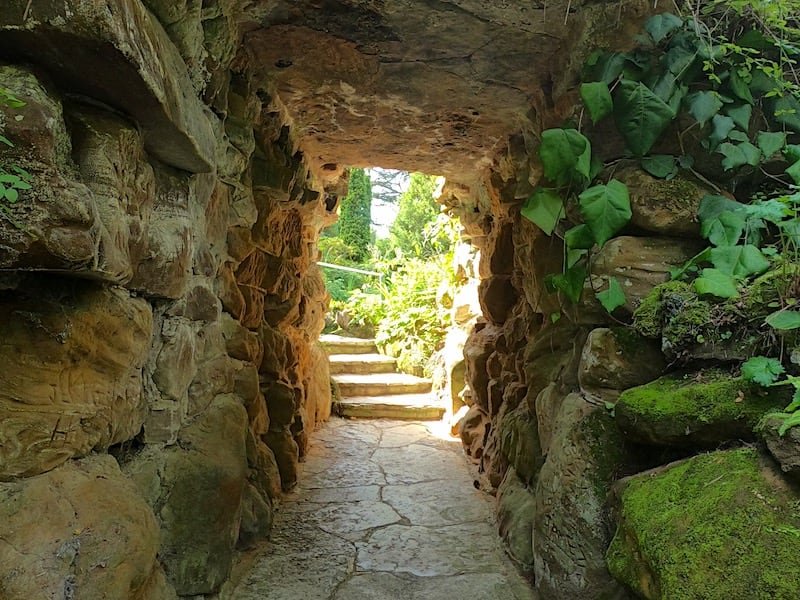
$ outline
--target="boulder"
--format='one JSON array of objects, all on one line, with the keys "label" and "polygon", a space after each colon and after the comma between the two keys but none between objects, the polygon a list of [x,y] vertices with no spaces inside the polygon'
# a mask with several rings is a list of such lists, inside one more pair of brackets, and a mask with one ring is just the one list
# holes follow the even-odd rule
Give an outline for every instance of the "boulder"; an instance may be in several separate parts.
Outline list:
[{"label": "boulder", "polygon": [[498,431],[499,445],[500,451],[513,469],[519,479],[524,485],[533,486],[541,466],[544,461],[539,444],[537,418],[528,411],[527,404],[521,403],[512,410],[502,412],[498,418],[496,426]]},{"label": "boulder", "polygon": [[146,406],[143,392],[142,371],[150,347],[153,325],[152,311],[148,303],[119,288],[102,288],[87,282],[70,283],[50,277],[46,280],[29,280],[24,292],[5,292],[0,295],[0,314],[11,317],[0,320],[0,355],[5,366],[0,373],[0,481],[49,471],[73,457],[84,456],[93,450],[102,450],[130,439],[138,434],[145,420]]},{"label": "boulder", "polygon": [[627,185],[630,198],[632,212],[631,225],[659,235],[700,238],[700,229],[697,213],[700,202],[705,195],[718,193],[709,188],[690,179],[683,173],[669,180],[656,178],[637,168],[628,167],[615,172],[614,177]]},{"label": "boulder", "polygon": [[216,397],[209,408],[180,431],[177,445],[165,448],[151,445],[124,465],[125,470],[152,506],[161,523],[162,539],[159,554],[169,580],[180,596],[214,593],[229,576],[239,535],[242,505],[248,474],[246,445],[247,415],[239,400],[230,394]]},{"label": "boulder", "polygon": [[618,500],[617,529],[607,554],[608,567],[615,578],[629,586],[640,597],[650,600],[719,600],[735,598],[756,598],[790,600],[797,597],[797,580],[790,575],[800,568],[800,518],[796,509],[799,498],[796,490],[787,485],[771,463],[751,447],[703,454],[623,480],[614,488]]},{"label": "boulder", "polygon": [[501,538],[506,544],[509,554],[523,572],[531,573],[533,569],[533,539],[535,508],[535,499],[533,494],[517,476],[514,468],[510,466],[497,491],[497,502],[496,506],[499,534]]},{"label": "boulder", "polygon": [[661,375],[666,366],[666,361],[657,344],[628,328],[616,327],[595,329],[590,333],[582,351],[578,372],[578,378],[581,389],[585,392],[608,401],[615,400],[620,391],[650,382]]},{"label": "boulder", "polygon": [[157,556],[159,549],[159,530],[153,512],[132,484],[123,475],[114,459],[107,455],[89,457],[66,463],[48,473],[9,483],[0,483],[0,560],[5,567],[0,578],[3,599],[26,600],[36,598],[174,598],[174,593],[164,580]]},{"label": "boulder", "polygon": [[535,488],[535,515],[533,541],[535,583],[541,596],[550,600],[594,600],[598,598],[622,599],[628,597],[624,588],[610,576],[605,564],[605,553],[610,537],[606,521],[606,496],[614,479],[633,462],[632,453],[626,446],[612,419],[605,409],[588,403],[576,394],[571,394],[563,402],[559,411],[547,459],[541,469]]},{"label": "boulder", "polygon": [[759,424],[757,428],[760,437],[764,442],[773,458],[779,463],[782,471],[797,480],[800,476],[800,428],[795,426],[790,428],[781,436],[780,429],[789,415],[782,413],[773,413],[765,416]]},{"label": "boulder", "polygon": [[627,390],[621,394],[615,408],[616,423],[628,439],[640,443],[670,446],[691,446],[712,447],[729,440],[750,440],[754,438],[754,428],[765,414],[785,406],[790,401],[787,388],[772,388],[765,390],[725,371],[710,369],[696,373],[667,375],[650,383]]}]

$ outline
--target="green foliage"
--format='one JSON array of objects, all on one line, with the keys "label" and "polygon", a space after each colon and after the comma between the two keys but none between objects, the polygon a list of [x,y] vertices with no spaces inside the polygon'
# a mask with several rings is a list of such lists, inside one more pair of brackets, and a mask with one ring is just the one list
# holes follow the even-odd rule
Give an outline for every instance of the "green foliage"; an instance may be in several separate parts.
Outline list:
[{"label": "green foliage", "polygon": [[447,234],[443,232],[441,224],[437,224],[441,209],[434,197],[436,187],[437,177],[420,173],[413,173],[407,190],[400,196],[398,216],[390,229],[390,240],[392,248],[397,248],[405,257],[427,258],[449,251],[450,241]]},{"label": "green foliage", "polygon": [[597,293],[596,296],[599,301],[608,313],[613,313],[613,311],[625,304],[626,298],[622,287],[617,278],[613,277],[609,279],[609,285],[607,290]]},{"label": "green foliage", "polygon": [[721,298],[734,298],[739,295],[735,281],[733,277],[724,273],[717,269],[713,268],[707,268],[702,270],[701,275],[695,279],[694,284],[695,289],[699,295],[709,294]]},{"label": "green foliage", "polygon": [[796,311],[783,309],[775,312],[765,318],[765,322],[774,329],[783,331],[792,330],[800,328],[800,312]]},{"label": "green foliage", "polygon": [[348,195],[341,201],[339,224],[339,237],[352,250],[348,258],[353,261],[360,262],[364,261],[368,255],[368,248],[372,239],[371,230],[371,208],[372,196],[369,176],[364,169],[355,168],[350,170],[350,177]]},{"label": "green foliage", "polygon": [[537,188],[525,203],[521,209],[521,214],[535,224],[548,235],[552,234],[556,226],[564,216],[564,206],[560,195],[552,190],[544,188]]},{"label": "green foliage", "polygon": [[776,382],[781,375],[786,371],[778,360],[761,356],[757,356],[749,359],[742,364],[741,371],[744,379],[762,386],[767,387]]},{"label": "green foliage", "polygon": [[632,214],[627,186],[613,178],[607,185],[596,185],[582,192],[579,197],[579,204],[582,215],[586,221],[587,226],[592,233],[597,244],[601,246],[629,222]]},{"label": "green foliage", "polygon": [[560,186],[576,182],[588,181],[590,177],[591,161],[591,145],[588,139],[575,129],[562,129],[550,129],[543,132],[539,152],[546,178]]},{"label": "green foliage", "polygon": [[622,79],[619,84],[614,105],[614,113],[618,129],[623,136],[628,147],[635,156],[642,156],[648,153],[652,147],[675,116],[674,110],[641,82]]},{"label": "green foliage", "polygon": [[[20,192],[30,190],[32,178],[31,174],[16,164],[0,161],[0,211],[7,215],[8,209],[1,203],[14,204],[20,199]],[[0,108],[18,109],[25,106],[25,102],[17,98],[10,90],[0,87]],[[4,134],[4,129],[0,125],[0,143],[13,149],[14,145]],[[16,116],[18,120],[23,117]]]},{"label": "green foliage", "polygon": [[580,88],[580,95],[589,113],[593,123],[596,123],[613,112],[613,100],[607,83],[603,81],[589,83],[583,83]]}]

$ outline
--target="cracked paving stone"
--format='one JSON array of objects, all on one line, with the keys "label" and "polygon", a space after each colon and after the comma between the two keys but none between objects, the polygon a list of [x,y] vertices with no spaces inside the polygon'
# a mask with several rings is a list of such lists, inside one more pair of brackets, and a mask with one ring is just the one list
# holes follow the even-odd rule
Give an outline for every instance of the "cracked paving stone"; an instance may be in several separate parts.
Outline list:
[{"label": "cracked paving stone", "polygon": [[490,497],[474,489],[472,472],[457,440],[444,440],[431,434],[432,424],[385,420],[353,421],[334,418],[316,435],[305,462],[301,464],[300,483],[276,508],[272,540],[250,561],[248,570],[223,600],[446,600],[463,595],[482,600],[535,600],[534,592],[508,559],[497,535]]}]

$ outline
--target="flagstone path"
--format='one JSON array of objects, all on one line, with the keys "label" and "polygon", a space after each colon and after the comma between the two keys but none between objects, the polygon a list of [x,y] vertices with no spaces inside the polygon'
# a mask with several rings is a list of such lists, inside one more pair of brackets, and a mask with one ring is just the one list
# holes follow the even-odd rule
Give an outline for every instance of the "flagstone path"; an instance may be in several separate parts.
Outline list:
[{"label": "flagstone path", "polygon": [[286,496],[277,510],[271,544],[252,562],[252,566],[229,596],[233,600],[428,600],[468,598],[480,600],[534,600],[533,592],[504,554],[492,520],[492,498],[474,488],[472,475],[459,443],[431,433],[434,424],[384,420],[348,420],[333,418],[315,437],[297,488]]}]

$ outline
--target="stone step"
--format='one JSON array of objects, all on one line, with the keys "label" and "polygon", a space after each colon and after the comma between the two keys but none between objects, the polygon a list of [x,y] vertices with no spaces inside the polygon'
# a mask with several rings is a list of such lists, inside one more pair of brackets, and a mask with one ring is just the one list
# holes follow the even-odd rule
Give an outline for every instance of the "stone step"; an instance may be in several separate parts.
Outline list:
[{"label": "stone step", "polygon": [[395,371],[396,358],[391,357],[379,354],[359,354],[355,355],[347,354],[334,354],[329,356],[330,362],[330,370],[331,374],[342,374],[346,373],[355,374],[384,373],[390,373]]},{"label": "stone step", "polygon": [[379,396],[403,394],[423,394],[431,391],[431,381],[429,380],[402,373],[381,373],[377,374],[341,374],[333,375],[332,379],[337,383],[342,398],[360,396]]},{"label": "stone step", "polygon": [[319,340],[321,344],[326,350],[329,355],[340,354],[372,354],[377,353],[377,348],[373,339],[368,339],[347,337],[329,334],[321,336]]},{"label": "stone step", "polygon": [[401,395],[347,397],[335,403],[333,408],[335,413],[340,416],[352,418],[385,418],[407,420],[437,420],[441,419],[445,411],[444,407],[434,404],[432,394],[399,394]]}]

